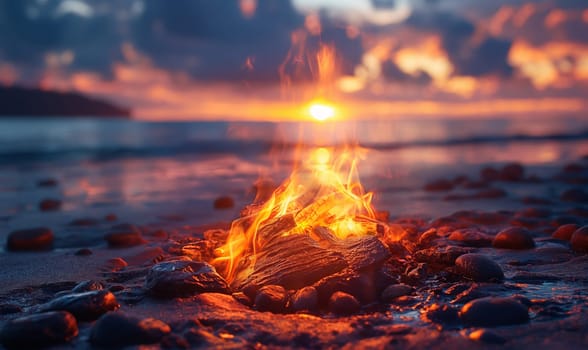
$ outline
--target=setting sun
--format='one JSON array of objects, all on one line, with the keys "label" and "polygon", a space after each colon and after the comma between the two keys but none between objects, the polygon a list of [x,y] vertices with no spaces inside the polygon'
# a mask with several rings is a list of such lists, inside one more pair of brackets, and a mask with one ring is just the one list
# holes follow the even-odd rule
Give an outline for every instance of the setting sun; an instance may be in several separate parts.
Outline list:
[{"label": "setting sun", "polygon": [[309,114],[315,119],[319,121],[324,121],[331,118],[335,116],[335,109],[333,106],[323,103],[315,102],[317,103],[312,103],[309,108]]}]

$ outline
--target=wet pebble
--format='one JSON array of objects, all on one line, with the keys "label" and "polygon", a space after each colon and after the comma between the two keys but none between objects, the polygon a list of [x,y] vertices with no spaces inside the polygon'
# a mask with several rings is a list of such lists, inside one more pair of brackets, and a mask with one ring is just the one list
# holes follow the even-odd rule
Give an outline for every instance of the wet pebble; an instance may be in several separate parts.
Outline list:
[{"label": "wet pebble", "polygon": [[491,344],[504,344],[507,340],[490,330],[484,329],[479,329],[469,333],[468,338],[474,341]]},{"label": "wet pebble", "polygon": [[91,250],[87,248],[82,248],[78,250],[74,253],[77,256],[88,256],[93,254],[92,250]]},{"label": "wet pebble", "polygon": [[489,247],[492,243],[492,237],[489,235],[482,232],[477,229],[473,228],[466,228],[453,231],[447,238],[451,241],[459,242],[465,246],[476,247]]},{"label": "wet pebble", "polygon": [[438,179],[428,183],[424,186],[424,190],[426,191],[433,192],[450,191],[454,188],[454,184],[453,182],[446,179]]},{"label": "wet pebble", "polygon": [[357,313],[361,307],[359,303],[355,297],[349,294],[339,291],[332,294],[328,302],[328,307],[330,312],[337,315],[349,315]]},{"label": "wet pebble", "polygon": [[54,236],[53,231],[48,228],[42,227],[40,228],[33,228],[14,231],[9,234],[7,240],[6,249],[13,251],[36,251],[49,250],[53,247]]},{"label": "wet pebble", "polygon": [[159,263],[153,266],[146,276],[145,287],[152,295],[159,297],[164,297],[169,298],[187,296],[199,293],[208,292],[228,293],[229,288],[226,282],[216,271],[212,266],[204,262],[180,260],[174,260]]},{"label": "wet pebble", "polygon": [[385,302],[389,302],[399,297],[411,294],[413,292],[414,288],[408,285],[404,284],[393,284],[385,288],[381,295],[381,300]]},{"label": "wet pebble", "polygon": [[39,210],[44,211],[56,211],[60,209],[62,205],[62,201],[58,199],[48,198],[47,199],[43,199],[39,204]]},{"label": "wet pebble", "polygon": [[130,247],[139,245],[145,243],[140,231],[136,226],[128,224],[121,224],[113,227],[103,238],[108,242],[109,247],[116,248]]},{"label": "wet pebble", "polygon": [[75,317],[69,312],[60,311],[58,312],[49,312],[32,315],[14,319],[7,322],[0,332],[0,343],[8,349],[23,349],[40,347],[44,347],[56,344],[64,343],[69,341],[78,335],[78,327]]},{"label": "wet pebble", "polygon": [[566,240],[570,240],[573,234],[580,226],[576,224],[566,224],[558,227],[556,231],[553,233],[552,237],[557,239]]},{"label": "wet pebble", "polygon": [[439,324],[446,326],[451,326],[459,324],[459,317],[458,310],[448,305],[442,304],[433,304],[425,309],[423,315],[424,319],[434,323]]},{"label": "wet pebble", "polygon": [[213,204],[214,208],[217,209],[228,209],[233,208],[235,203],[234,202],[233,198],[228,196],[221,196],[217,198],[216,198]]},{"label": "wet pebble", "polygon": [[456,272],[461,275],[477,282],[482,282],[501,281],[505,278],[501,267],[495,262],[486,256],[481,254],[471,253],[462,255],[456,259],[455,264]]},{"label": "wet pebble", "polygon": [[497,248],[506,249],[514,249],[518,250],[531,249],[535,247],[535,243],[531,234],[528,230],[518,227],[510,227],[499,232],[495,237],[492,243],[493,247]]},{"label": "wet pebble", "polygon": [[170,334],[171,330],[169,326],[162,321],[152,318],[141,319],[124,315],[119,313],[108,313],[100,318],[95,324],[91,331],[90,342],[95,345],[103,347],[119,347],[135,345],[159,343],[165,335]]},{"label": "wet pebble", "polygon": [[523,166],[519,163],[509,163],[504,166],[500,171],[499,175],[499,179],[503,181],[510,181],[514,182],[523,180],[525,175],[525,170]]},{"label": "wet pebble", "polygon": [[105,270],[115,272],[113,271],[118,271],[128,266],[128,263],[123,259],[119,257],[115,257],[117,258],[112,258],[107,260],[105,267]]},{"label": "wet pebble", "polygon": [[471,301],[464,305],[460,311],[460,318],[464,324],[471,326],[484,327],[493,327],[525,323],[529,321],[528,308],[516,299],[511,297],[486,297]]},{"label": "wet pebble", "polygon": [[269,311],[275,313],[284,313],[288,299],[288,295],[284,287],[277,285],[268,285],[259,289],[255,298],[255,308],[260,311]]},{"label": "wet pebble", "polygon": [[99,290],[81,293],[77,293],[65,295],[52,300],[47,303],[42,305],[39,307],[40,311],[67,311],[74,315],[79,321],[91,321],[96,319],[107,312],[118,309],[119,305],[114,294],[106,290]]},{"label": "wet pebble", "polygon": [[88,227],[95,226],[99,225],[99,220],[98,220],[94,218],[79,218],[73,220],[69,222],[68,226],[84,227]]},{"label": "wet pebble", "polygon": [[304,287],[295,293],[292,298],[291,306],[293,311],[308,311],[313,312],[318,309],[318,294],[317,290],[313,287]]},{"label": "wet pebble", "polygon": [[570,241],[572,249],[576,252],[581,253],[588,253],[588,226],[583,226],[575,231],[572,235]]}]

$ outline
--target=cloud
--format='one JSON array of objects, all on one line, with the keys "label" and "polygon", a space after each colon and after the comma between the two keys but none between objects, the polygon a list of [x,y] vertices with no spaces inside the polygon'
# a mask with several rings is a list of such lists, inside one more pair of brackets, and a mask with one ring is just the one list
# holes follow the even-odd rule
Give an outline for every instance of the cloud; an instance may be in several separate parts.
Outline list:
[{"label": "cloud", "polygon": [[453,75],[479,76],[496,75],[506,77],[510,77],[514,71],[508,62],[508,55],[512,42],[508,39],[501,39],[485,34],[480,40],[475,24],[465,18],[455,14],[435,11],[416,11],[406,21],[407,25],[419,30],[440,35],[442,47],[454,68]]}]

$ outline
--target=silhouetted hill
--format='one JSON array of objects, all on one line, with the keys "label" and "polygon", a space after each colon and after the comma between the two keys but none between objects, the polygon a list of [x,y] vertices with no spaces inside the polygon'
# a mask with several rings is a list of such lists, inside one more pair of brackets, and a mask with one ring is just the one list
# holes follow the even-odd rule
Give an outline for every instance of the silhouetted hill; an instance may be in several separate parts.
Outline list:
[{"label": "silhouetted hill", "polygon": [[67,93],[17,87],[4,87],[0,86],[0,116],[33,116],[37,117],[50,116],[94,116],[117,117],[130,117],[131,111],[128,109],[116,106],[106,102],[94,99],[75,93]]}]

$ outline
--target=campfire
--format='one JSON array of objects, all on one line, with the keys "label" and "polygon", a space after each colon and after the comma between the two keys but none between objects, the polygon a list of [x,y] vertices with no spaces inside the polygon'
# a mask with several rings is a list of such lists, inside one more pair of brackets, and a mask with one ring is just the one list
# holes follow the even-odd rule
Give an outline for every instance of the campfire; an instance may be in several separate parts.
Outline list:
[{"label": "campfire", "polygon": [[310,285],[329,275],[339,272],[350,265],[350,260],[369,260],[370,251],[378,242],[374,235],[386,231],[386,225],[377,220],[376,212],[372,205],[372,192],[366,192],[360,182],[357,167],[357,149],[340,149],[320,147],[310,151],[307,159],[301,161],[286,181],[277,188],[268,199],[259,198],[241,211],[241,217],[233,221],[225,244],[217,250],[218,257],[212,262],[234,288],[239,290],[249,287],[259,287],[270,284],[278,284],[287,288],[296,289]]}]

